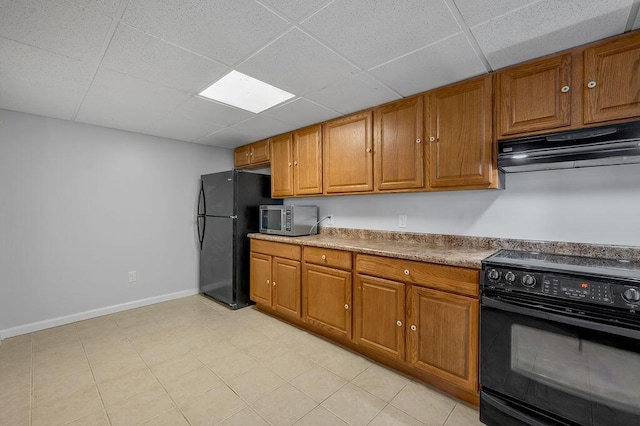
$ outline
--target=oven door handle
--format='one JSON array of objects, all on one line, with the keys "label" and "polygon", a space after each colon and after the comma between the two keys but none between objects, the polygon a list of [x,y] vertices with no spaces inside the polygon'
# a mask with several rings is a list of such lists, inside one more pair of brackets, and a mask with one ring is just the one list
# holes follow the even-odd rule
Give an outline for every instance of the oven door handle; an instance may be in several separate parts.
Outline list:
[{"label": "oven door handle", "polygon": [[640,331],[605,324],[597,322],[539,310],[503,302],[483,295],[481,302],[481,306],[488,307],[519,314],[530,316],[559,323],[567,324],[579,327],[613,334],[624,337],[640,340]]},{"label": "oven door handle", "polygon": [[483,392],[481,397],[483,402],[484,402],[503,413],[504,413],[528,425],[533,426],[548,426],[548,423],[543,423],[526,414],[511,407],[507,403],[500,399]]}]

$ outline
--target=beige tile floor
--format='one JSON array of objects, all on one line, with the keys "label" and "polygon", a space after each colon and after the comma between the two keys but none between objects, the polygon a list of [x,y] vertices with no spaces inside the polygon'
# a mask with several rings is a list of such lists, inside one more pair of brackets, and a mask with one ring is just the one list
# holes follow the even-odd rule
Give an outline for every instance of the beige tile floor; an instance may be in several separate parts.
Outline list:
[{"label": "beige tile floor", "polygon": [[260,425],[410,425],[459,426],[480,425],[477,410],[427,386],[326,341],[261,313],[252,307],[232,312],[202,296],[192,296],[3,340],[0,346],[0,425],[91,425]]}]

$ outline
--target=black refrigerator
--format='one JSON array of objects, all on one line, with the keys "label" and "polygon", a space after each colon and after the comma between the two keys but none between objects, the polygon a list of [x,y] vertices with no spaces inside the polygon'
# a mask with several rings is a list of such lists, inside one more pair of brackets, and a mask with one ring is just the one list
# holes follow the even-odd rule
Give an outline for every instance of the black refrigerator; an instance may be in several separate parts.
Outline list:
[{"label": "black refrigerator", "polygon": [[200,252],[199,283],[200,292],[233,309],[241,308],[251,304],[249,297],[249,266],[250,246],[247,234],[259,231],[259,204],[282,204],[282,200],[271,199],[270,176],[238,170],[201,175],[201,186],[197,210],[197,224]]}]

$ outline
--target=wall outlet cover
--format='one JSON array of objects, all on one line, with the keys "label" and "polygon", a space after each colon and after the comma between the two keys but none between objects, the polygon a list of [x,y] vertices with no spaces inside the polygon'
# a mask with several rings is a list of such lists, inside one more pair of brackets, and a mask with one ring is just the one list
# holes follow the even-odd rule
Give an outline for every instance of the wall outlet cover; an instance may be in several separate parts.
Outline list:
[{"label": "wall outlet cover", "polygon": [[407,224],[407,215],[399,215],[398,218],[398,227],[402,228],[406,228]]}]

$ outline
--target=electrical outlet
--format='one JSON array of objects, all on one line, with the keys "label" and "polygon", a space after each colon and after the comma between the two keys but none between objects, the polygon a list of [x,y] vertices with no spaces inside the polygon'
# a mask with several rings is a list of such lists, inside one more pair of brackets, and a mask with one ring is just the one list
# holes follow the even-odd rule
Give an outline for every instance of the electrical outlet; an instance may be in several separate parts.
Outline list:
[{"label": "electrical outlet", "polygon": [[129,283],[138,281],[137,280],[137,271],[129,271],[128,274],[128,281]]},{"label": "electrical outlet", "polygon": [[333,225],[333,214],[328,214],[327,217],[327,224],[329,225]]},{"label": "electrical outlet", "polygon": [[406,228],[407,224],[407,215],[399,215],[398,218],[398,227],[402,228]]}]

